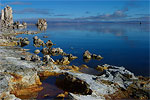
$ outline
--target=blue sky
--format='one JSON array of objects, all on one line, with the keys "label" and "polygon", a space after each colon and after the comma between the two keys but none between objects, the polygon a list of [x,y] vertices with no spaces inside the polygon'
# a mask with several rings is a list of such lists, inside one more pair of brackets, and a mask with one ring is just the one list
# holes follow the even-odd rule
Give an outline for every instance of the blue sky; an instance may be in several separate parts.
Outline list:
[{"label": "blue sky", "polygon": [[135,20],[142,21],[147,20],[150,18],[149,9],[149,0],[104,0],[78,0],[75,1],[71,0],[41,0],[1,0],[0,5],[2,10],[6,5],[10,5],[13,9],[14,13],[14,19],[27,19],[42,18],[46,18],[50,20],[78,20],[102,21],[122,21]]}]

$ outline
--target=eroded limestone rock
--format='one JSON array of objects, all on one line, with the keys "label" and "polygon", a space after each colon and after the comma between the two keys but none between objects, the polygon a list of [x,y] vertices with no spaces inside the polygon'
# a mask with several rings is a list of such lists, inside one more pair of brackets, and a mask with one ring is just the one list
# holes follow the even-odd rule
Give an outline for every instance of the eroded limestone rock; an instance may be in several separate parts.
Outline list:
[{"label": "eroded limestone rock", "polygon": [[4,10],[1,11],[1,22],[3,26],[9,26],[13,25],[13,13],[12,15],[13,11],[11,7],[7,5],[4,9]]},{"label": "eroded limestone rock", "polygon": [[60,62],[60,64],[67,65],[70,63],[69,58],[67,57],[63,57]]},{"label": "eroded limestone rock", "polygon": [[39,54],[40,52],[41,51],[37,49],[33,52],[36,54]]},{"label": "eroded limestone rock", "polygon": [[54,60],[48,55],[44,55],[43,60],[43,61],[48,62],[54,62]]},{"label": "eroded limestone rock", "polygon": [[37,26],[47,26],[47,24],[46,19],[38,19]]},{"label": "eroded limestone rock", "polygon": [[53,44],[51,40],[48,40],[46,43],[47,48],[48,47],[51,47]]},{"label": "eroded limestone rock", "polygon": [[40,51],[44,54],[45,54],[45,55],[50,53],[49,49],[48,48],[44,48]]},{"label": "eroded limestone rock", "polygon": [[70,59],[68,60],[73,60],[79,58],[76,56],[71,55],[73,54],[69,54],[67,57]]},{"label": "eroded limestone rock", "polygon": [[89,62],[90,59],[95,59],[100,60],[104,58],[100,55],[92,54],[87,50],[83,53],[83,58],[85,59],[82,59],[86,62]]},{"label": "eroded limestone rock", "polygon": [[91,54],[88,50],[84,52],[83,57],[83,58],[87,59],[91,59],[92,57],[91,58]]},{"label": "eroded limestone rock", "polygon": [[39,39],[36,35],[34,38],[33,36],[33,42],[35,47],[45,46],[44,40],[43,42],[40,38]]},{"label": "eroded limestone rock", "polygon": [[17,43],[22,47],[27,45],[31,42],[27,39],[29,38],[20,38],[20,41]]}]

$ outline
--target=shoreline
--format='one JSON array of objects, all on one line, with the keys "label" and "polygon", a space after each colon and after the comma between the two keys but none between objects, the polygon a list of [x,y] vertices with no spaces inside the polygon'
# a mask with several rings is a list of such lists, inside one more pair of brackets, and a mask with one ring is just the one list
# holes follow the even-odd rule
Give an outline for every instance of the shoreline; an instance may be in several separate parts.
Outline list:
[{"label": "shoreline", "polygon": [[[52,61],[48,61],[48,64],[40,60],[36,61],[31,61],[21,60],[21,57],[25,57],[29,55],[35,55],[28,52],[20,47],[16,47],[17,44],[19,39],[15,38],[11,39],[10,37],[14,37],[19,34],[15,33],[8,34],[5,33],[5,37],[0,39],[0,69],[1,67],[0,73],[1,81],[2,83],[0,85],[1,89],[0,94],[0,98],[6,100],[13,100],[15,99],[20,100],[20,99],[16,97],[30,97],[32,91],[33,94],[34,92],[34,96],[37,96],[38,92],[42,90],[40,77],[48,77],[52,76],[59,75],[59,74],[64,75],[64,80],[68,81],[70,85],[73,84],[77,84],[72,87],[80,90],[81,89],[82,91],[83,92],[79,91],[71,91],[73,92],[67,91],[70,98],[73,99],[83,100],[98,99],[143,99],[149,99],[148,95],[148,87],[150,87],[150,80],[148,76],[148,78],[140,76],[140,77],[136,76],[132,73],[124,68],[125,67],[120,67],[108,65],[102,65],[103,71],[102,75],[98,76],[96,75],[92,75],[80,72],[80,71],[78,66],[60,65],[55,65]],[[58,98],[62,98],[67,95],[62,93],[62,95],[58,96]],[[82,90],[80,86],[84,87]],[[3,37],[2,33],[0,34]],[[64,81],[59,81],[62,82]],[[137,93],[139,92],[140,94]]]}]

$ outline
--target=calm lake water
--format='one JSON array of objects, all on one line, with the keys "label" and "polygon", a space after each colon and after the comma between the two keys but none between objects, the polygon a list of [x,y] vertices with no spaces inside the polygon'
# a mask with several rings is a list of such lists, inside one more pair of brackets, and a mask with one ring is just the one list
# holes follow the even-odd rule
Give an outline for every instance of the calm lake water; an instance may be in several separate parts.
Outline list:
[{"label": "calm lake water", "polygon": [[[24,48],[30,49],[30,52],[34,53],[34,50],[38,49],[42,50],[42,47],[38,48],[34,47],[33,44],[33,36],[37,36],[46,42],[50,39],[55,45],[53,46],[54,48],[59,47],[63,49],[65,53],[70,53],[76,56],[78,56],[78,59],[73,60],[70,65],[77,65],[85,64],[89,66],[90,67],[94,68],[98,65],[107,64],[119,66],[124,66],[124,67],[137,75],[149,76],[149,24],[128,24],[122,23],[124,24],[118,23],[67,23],[48,23],[47,31],[43,31],[39,34],[31,35],[27,35],[23,34],[16,36],[19,37],[28,37],[30,41],[31,41],[29,45],[25,46]],[[83,61],[83,57],[82,56],[85,50],[89,50],[92,53],[96,54],[100,54],[104,58],[100,61],[96,60],[91,60],[87,63]],[[35,26],[28,26],[26,30],[37,30],[39,29]],[[53,59],[57,59],[62,57],[61,56],[52,56]],[[48,38],[43,38],[44,35],[48,36]],[[41,52],[38,56],[43,56]]]}]

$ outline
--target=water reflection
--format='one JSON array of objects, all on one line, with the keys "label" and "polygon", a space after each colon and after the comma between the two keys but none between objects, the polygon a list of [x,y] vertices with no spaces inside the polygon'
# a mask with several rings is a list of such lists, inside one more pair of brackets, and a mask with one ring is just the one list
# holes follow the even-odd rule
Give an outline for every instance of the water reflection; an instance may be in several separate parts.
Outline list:
[{"label": "water reflection", "polygon": [[[131,40],[128,38],[128,34],[126,34],[129,30],[130,32],[130,28],[132,28],[136,31],[141,31],[142,29],[142,32],[149,32],[149,24],[141,24],[143,25],[137,24],[124,24],[118,23],[120,24],[116,23],[118,24],[112,23],[49,23],[47,28],[47,26],[38,26],[38,29],[41,31],[47,31],[45,30],[50,31],[69,31],[76,30],[84,32],[96,32],[98,34],[112,34],[117,37],[125,41],[132,47],[134,47],[135,44],[133,40]],[[86,35],[90,37],[91,34],[86,33],[88,34]]]},{"label": "water reflection", "polygon": [[[119,23],[78,23],[80,24],[74,23],[49,23],[48,30],[49,31],[69,31],[76,30],[84,32],[96,32],[98,34],[112,34],[117,37],[125,41],[126,41],[129,46],[134,47],[135,45],[134,40],[130,40],[130,39],[126,33],[127,33],[131,30],[129,29],[139,32],[139,31],[144,32],[148,32],[150,31],[149,28],[149,24],[143,24],[141,25],[137,23],[133,24]],[[91,34],[86,33],[88,34],[86,35],[90,37]]]},{"label": "water reflection", "polygon": [[135,29],[136,30],[141,30],[149,32],[149,24],[141,24],[143,25],[135,24],[127,24],[123,23],[125,24],[121,23],[49,23],[48,25],[48,29],[52,30],[53,31],[57,31],[55,30],[60,31],[73,30],[88,31],[93,32],[97,32],[112,33],[125,33],[127,29],[131,28],[131,27]]},{"label": "water reflection", "polygon": [[[56,44],[55,48],[58,47],[62,48],[66,53],[70,53],[78,57],[79,58],[70,63],[78,66],[82,64],[86,64],[90,67],[94,67],[98,65],[99,64],[108,64],[127,67],[126,68],[129,70],[133,72],[138,75],[148,75],[149,61],[149,55],[148,57],[149,49],[149,24],[141,24],[111,23],[48,23],[48,25],[47,30],[40,32],[43,34],[36,34],[37,36],[45,42],[49,40],[53,40],[51,41]],[[82,57],[84,50],[88,50],[92,53],[99,54],[103,56],[105,58],[100,61],[92,60],[85,62],[83,61],[83,57]],[[20,35],[23,37],[28,37],[31,41],[29,45],[24,47],[25,48],[32,49],[29,51],[33,52],[37,49],[33,45],[32,36],[24,35]],[[27,29],[36,31],[38,30],[36,26],[31,26],[29,25]],[[48,38],[43,38],[44,35],[48,36]],[[52,57],[54,59],[60,59],[56,57]],[[39,54],[39,56],[44,56],[41,54]],[[140,67],[144,65],[144,68]],[[41,50],[43,48],[38,48],[39,49]],[[138,58],[143,58],[141,59],[136,59]],[[69,48],[74,48],[72,49]]]},{"label": "water reflection", "polygon": [[47,27],[48,26],[37,26],[40,31],[46,31]]}]

